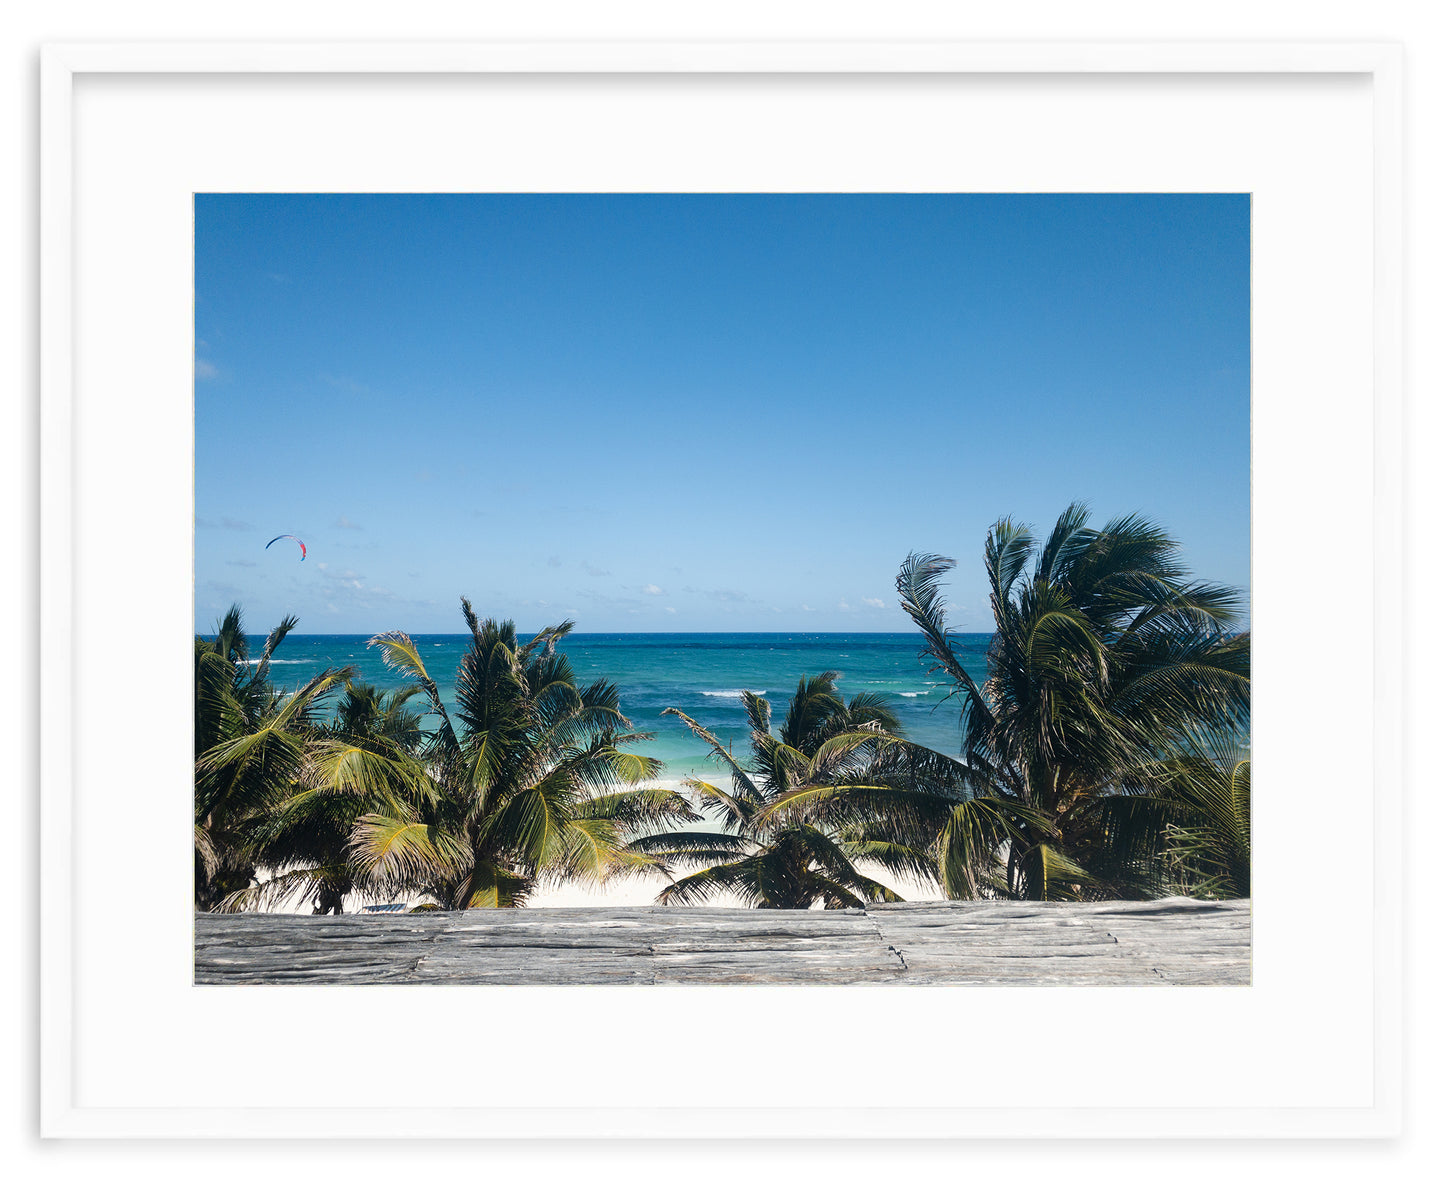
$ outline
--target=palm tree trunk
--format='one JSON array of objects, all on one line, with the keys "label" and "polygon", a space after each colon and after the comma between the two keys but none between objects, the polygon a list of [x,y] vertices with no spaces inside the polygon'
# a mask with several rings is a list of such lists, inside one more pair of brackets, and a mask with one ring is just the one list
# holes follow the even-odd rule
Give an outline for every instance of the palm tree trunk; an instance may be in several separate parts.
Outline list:
[{"label": "palm tree trunk", "polygon": [[318,915],[342,914],[345,891],[338,889],[328,881],[324,881],[321,885],[316,903],[312,912]]}]

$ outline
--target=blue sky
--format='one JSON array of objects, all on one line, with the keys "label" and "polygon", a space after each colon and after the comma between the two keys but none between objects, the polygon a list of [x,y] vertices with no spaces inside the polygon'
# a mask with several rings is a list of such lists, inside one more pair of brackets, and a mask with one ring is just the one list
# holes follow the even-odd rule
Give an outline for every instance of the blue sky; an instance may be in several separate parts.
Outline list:
[{"label": "blue sky", "polygon": [[[987,527],[1005,514],[1045,532],[1070,500],[1087,500],[1098,521],[1137,510],[1169,528],[1197,576],[1249,586],[1249,206],[1247,196],[678,195],[350,196],[199,195],[196,200],[196,628],[204,633],[234,600],[257,631],[294,612],[306,633],[458,632],[463,592],[482,613],[514,618],[525,631],[570,616],[582,631],[904,631],[892,579],[910,549],[958,558],[950,592],[955,627],[991,631],[981,559]],[[263,547],[282,531],[307,541],[307,561],[288,543]]]}]

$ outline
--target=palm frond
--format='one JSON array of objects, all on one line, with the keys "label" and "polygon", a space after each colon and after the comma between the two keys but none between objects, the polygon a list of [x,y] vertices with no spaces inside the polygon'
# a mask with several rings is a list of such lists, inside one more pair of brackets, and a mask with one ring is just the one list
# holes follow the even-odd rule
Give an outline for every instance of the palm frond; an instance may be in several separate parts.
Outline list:
[{"label": "palm frond", "polygon": [[679,718],[692,733],[708,744],[711,750],[710,755],[728,766],[731,771],[735,788],[749,796],[755,803],[763,802],[763,795],[749,774],[733,756],[710,731],[686,714],[675,708],[670,707],[663,710],[662,715],[671,715]]},{"label": "palm frond", "polygon": [[435,795],[435,784],[427,774],[423,765],[399,751],[389,754],[333,738],[322,738],[311,743],[307,778],[321,792],[347,794],[376,800],[395,810],[402,806],[401,797],[406,796],[430,801]]},{"label": "palm frond", "polygon": [[1024,879],[1021,892],[1024,899],[1039,901],[1072,901],[1085,898],[1085,889],[1100,889],[1104,884],[1056,845],[1040,842],[1022,856]]},{"label": "palm frond", "polygon": [[395,631],[374,635],[367,644],[378,649],[386,666],[418,681],[428,697],[432,712],[442,721],[436,734],[447,749],[454,750],[457,745],[455,732],[435,681],[429,675],[413,640],[406,632]]},{"label": "palm frond", "polygon": [[941,671],[952,679],[966,701],[966,712],[978,722],[989,722],[993,713],[980,689],[954,651],[952,633],[946,625],[946,606],[939,587],[940,579],[957,564],[954,560],[932,554],[909,553],[897,577],[896,586],[904,609],[923,633],[927,651],[933,661],[929,671]]},{"label": "palm frond", "polygon": [[662,789],[638,789],[585,798],[575,805],[575,815],[582,819],[604,819],[616,824],[619,830],[628,833],[659,832],[666,828],[697,821],[699,817],[683,796],[672,790]]},{"label": "palm frond", "polygon": [[285,905],[317,901],[325,886],[341,884],[344,895],[350,892],[351,886],[347,866],[343,864],[301,868],[281,873],[247,888],[231,892],[216,908],[220,912],[270,911]]},{"label": "palm frond", "polygon": [[439,877],[465,870],[471,862],[470,850],[449,832],[436,825],[372,813],[363,815],[356,822],[350,841],[350,863],[356,875],[377,887],[400,892]]},{"label": "palm frond", "polygon": [[448,907],[459,909],[490,908],[515,908],[524,906],[536,887],[535,876],[516,872],[495,861],[477,862],[445,896]]},{"label": "palm frond", "polygon": [[660,891],[655,902],[664,905],[694,905],[703,904],[730,896],[748,905],[756,905],[765,901],[768,895],[765,882],[766,868],[759,857],[751,857],[745,860],[717,865],[702,869],[672,883]]}]

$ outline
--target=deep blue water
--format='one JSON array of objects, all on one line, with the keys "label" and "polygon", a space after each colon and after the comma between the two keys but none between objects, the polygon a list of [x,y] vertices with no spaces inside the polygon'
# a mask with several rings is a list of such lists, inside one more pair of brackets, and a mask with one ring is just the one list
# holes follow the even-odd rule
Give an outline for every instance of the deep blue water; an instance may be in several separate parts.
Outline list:
[{"label": "deep blue water", "polygon": [[[623,711],[638,730],[657,734],[644,751],[667,762],[665,780],[695,773],[722,782],[727,776],[705,761],[706,747],[675,718],[660,716],[663,708],[677,707],[742,752],[746,747],[746,722],[738,694],[744,689],[766,694],[779,723],[800,677],[830,670],[840,672],[839,688],[848,697],[863,691],[881,693],[895,707],[911,740],[956,755],[959,741],[959,701],[947,699],[950,685],[941,673],[929,673],[918,634],[719,634],[570,634],[558,647],[570,659],[579,683],[603,676],[619,683]],[[409,682],[384,665],[365,635],[292,635],[284,641],[273,660],[272,679],[280,688],[295,688],[328,666],[355,666],[361,678],[387,688]],[[412,635],[427,668],[450,706],[455,672],[469,635]],[[957,636],[964,666],[981,681],[990,634]]]}]

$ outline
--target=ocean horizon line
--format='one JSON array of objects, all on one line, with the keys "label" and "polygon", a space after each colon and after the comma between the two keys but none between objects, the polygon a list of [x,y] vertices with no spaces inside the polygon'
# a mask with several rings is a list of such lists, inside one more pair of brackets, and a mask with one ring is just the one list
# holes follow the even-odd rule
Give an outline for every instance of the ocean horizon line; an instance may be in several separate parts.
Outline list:
[{"label": "ocean horizon line", "polygon": [[[839,631],[805,630],[764,631],[750,630],[626,631],[582,631],[572,630],[565,638],[623,637],[710,636],[760,636],[797,635],[823,637],[901,637],[918,635],[916,631]],[[393,632],[385,631],[305,631],[297,629],[288,633],[295,637],[326,638],[353,638]],[[409,631],[403,629],[402,633],[433,638],[469,638],[469,631]],[[955,636],[992,636],[995,631],[954,631]],[[248,636],[266,636],[270,631],[246,631]],[[531,636],[541,632],[518,630],[518,635]],[[214,634],[214,630],[195,632],[199,634]]]}]

